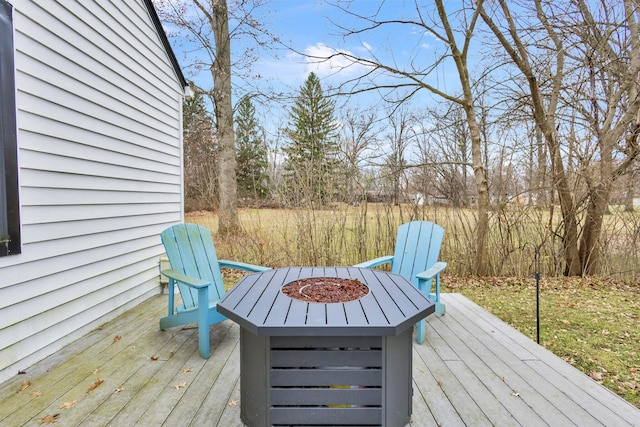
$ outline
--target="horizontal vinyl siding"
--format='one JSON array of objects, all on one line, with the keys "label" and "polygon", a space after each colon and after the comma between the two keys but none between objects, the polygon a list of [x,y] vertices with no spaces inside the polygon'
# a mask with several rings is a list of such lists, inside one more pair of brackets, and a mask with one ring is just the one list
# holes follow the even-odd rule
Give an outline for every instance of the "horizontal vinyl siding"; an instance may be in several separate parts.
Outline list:
[{"label": "horizontal vinyl siding", "polygon": [[[35,255],[41,255],[37,261],[15,265],[7,269],[7,274],[15,277],[18,281],[2,289],[7,289],[7,294],[2,300],[2,306],[7,307],[13,303],[58,289],[64,282],[60,283],[56,275],[64,274],[66,281],[83,280],[92,276],[94,272],[98,270],[98,263],[103,263],[100,273],[109,269],[114,269],[130,261],[131,253],[140,252],[139,257],[147,248],[157,253],[158,245],[157,236],[149,234],[159,226],[152,224],[146,227],[119,230],[74,237],[69,237],[46,241],[34,246],[33,250]],[[47,280],[40,283],[31,283],[43,276],[43,272]]]},{"label": "horizontal vinyl siding", "polygon": [[[78,174],[58,174],[52,171],[23,169],[21,175],[21,183],[23,187],[35,187],[40,182],[44,180],[52,181],[49,188],[108,190],[109,191],[139,191],[169,193],[173,193],[175,189],[175,183],[154,181],[145,181],[138,179],[121,179],[117,177],[104,177],[92,175],[82,175],[82,180],[78,179]],[[166,181],[166,175],[162,175]],[[55,180],[51,179],[55,176]]]},{"label": "horizontal vinyl siding", "polygon": [[21,255],[0,258],[0,382],[160,290],[158,279],[158,258],[163,253],[159,232],[182,219],[181,116],[182,88],[142,0],[123,0],[104,2],[71,2],[51,0],[14,2],[21,210],[23,246]]}]

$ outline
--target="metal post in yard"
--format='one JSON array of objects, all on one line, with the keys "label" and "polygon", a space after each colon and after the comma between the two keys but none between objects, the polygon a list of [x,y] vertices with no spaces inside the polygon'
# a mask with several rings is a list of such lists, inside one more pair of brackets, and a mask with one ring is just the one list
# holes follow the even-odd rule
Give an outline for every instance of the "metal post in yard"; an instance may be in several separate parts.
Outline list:
[{"label": "metal post in yard", "polygon": [[531,245],[534,249],[534,264],[535,272],[536,294],[536,340],[539,345],[540,341],[540,250],[545,244],[537,245],[531,242],[527,242],[519,248],[524,250],[527,245]]},{"label": "metal post in yard", "polygon": [[536,247],[535,256],[535,266],[536,296],[536,329],[537,343],[540,344],[540,283],[539,285],[540,279],[540,253],[541,245]]}]

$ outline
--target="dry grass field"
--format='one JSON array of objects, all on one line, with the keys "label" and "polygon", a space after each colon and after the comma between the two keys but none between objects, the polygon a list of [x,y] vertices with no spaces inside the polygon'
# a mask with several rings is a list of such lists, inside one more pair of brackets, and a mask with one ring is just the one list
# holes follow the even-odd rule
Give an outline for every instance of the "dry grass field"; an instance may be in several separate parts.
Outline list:
[{"label": "dry grass field", "polygon": [[[495,274],[490,277],[478,278],[471,274],[474,249],[473,212],[446,208],[370,205],[353,207],[347,206],[317,211],[286,209],[244,209],[239,212],[244,232],[240,235],[222,238],[216,235],[217,216],[210,212],[193,212],[185,220],[212,228],[219,257],[277,267],[289,265],[349,265],[379,256],[392,253],[397,225],[415,219],[424,219],[438,223],[445,228],[445,237],[440,258],[449,264],[443,278],[443,291],[460,292],[530,337],[536,340],[534,247],[544,238],[548,215],[534,210],[505,209],[494,214],[491,242],[492,270]],[[615,213],[607,217],[603,237],[608,246],[604,252],[602,277],[566,278],[561,276],[561,258],[551,244],[540,250],[541,298],[541,344],[630,402],[640,408],[640,299],[638,233],[639,214]]]}]

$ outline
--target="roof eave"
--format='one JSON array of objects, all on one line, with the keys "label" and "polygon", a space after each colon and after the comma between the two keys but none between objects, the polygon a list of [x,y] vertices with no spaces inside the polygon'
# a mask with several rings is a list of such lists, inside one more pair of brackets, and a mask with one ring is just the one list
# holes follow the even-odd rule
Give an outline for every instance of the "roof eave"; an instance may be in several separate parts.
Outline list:
[{"label": "roof eave", "polygon": [[188,86],[187,82],[173,50],[170,44],[167,36],[164,30],[152,0],[144,0],[144,2],[147,7],[150,16],[154,25],[155,26],[161,41],[165,49],[176,74],[183,88]]}]

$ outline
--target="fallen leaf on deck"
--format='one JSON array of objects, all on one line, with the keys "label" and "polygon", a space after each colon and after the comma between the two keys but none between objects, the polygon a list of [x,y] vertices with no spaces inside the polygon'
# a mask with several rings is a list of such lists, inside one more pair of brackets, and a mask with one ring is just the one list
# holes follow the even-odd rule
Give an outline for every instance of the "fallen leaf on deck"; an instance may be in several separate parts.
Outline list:
[{"label": "fallen leaf on deck", "polygon": [[231,400],[230,402],[229,400],[228,406],[238,406],[239,402],[240,401],[235,400]]},{"label": "fallen leaf on deck", "polygon": [[118,342],[121,338],[121,336],[120,335],[116,335],[113,340],[112,343],[112,344]]},{"label": "fallen leaf on deck", "polygon": [[70,402],[66,402],[62,405],[60,407],[61,409],[65,409],[68,410],[76,404],[77,404],[78,400],[76,399]]},{"label": "fallen leaf on deck", "polygon": [[440,381],[438,381],[437,384],[439,387],[442,387],[443,383]]},{"label": "fallen leaf on deck", "polygon": [[153,361],[157,361],[159,358],[156,356],[152,356],[151,359]]},{"label": "fallen leaf on deck", "polygon": [[44,417],[40,420],[40,424],[52,424],[57,422],[57,419],[60,414],[55,414],[53,415],[48,415]]},{"label": "fallen leaf on deck", "polygon": [[39,391],[33,391],[30,395],[33,397],[39,397],[42,393]]},{"label": "fallen leaf on deck", "polygon": [[114,392],[114,393],[118,393],[125,390],[126,389],[122,386],[118,387]]},{"label": "fallen leaf on deck", "polygon": [[192,372],[192,368],[182,368],[181,371],[181,373],[187,373]]},{"label": "fallen leaf on deck", "polygon": [[186,382],[182,382],[182,383],[175,385],[174,386],[175,389],[178,390],[182,388],[186,388]]},{"label": "fallen leaf on deck", "polygon": [[90,385],[87,391],[87,393],[89,393],[93,391],[103,383],[103,379],[99,379]]},{"label": "fallen leaf on deck", "polygon": [[17,393],[19,393],[27,388],[33,384],[29,381],[24,381],[17,391]]}]

